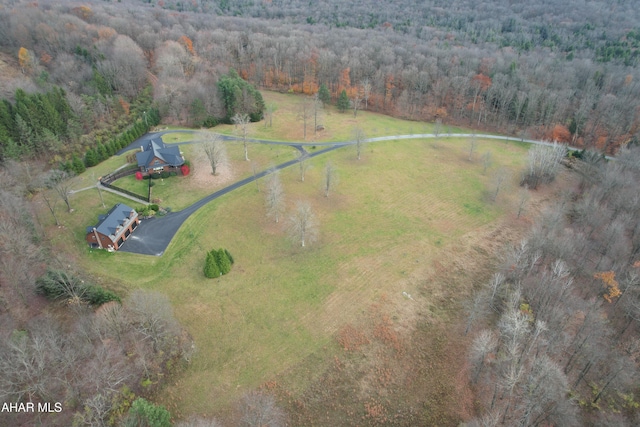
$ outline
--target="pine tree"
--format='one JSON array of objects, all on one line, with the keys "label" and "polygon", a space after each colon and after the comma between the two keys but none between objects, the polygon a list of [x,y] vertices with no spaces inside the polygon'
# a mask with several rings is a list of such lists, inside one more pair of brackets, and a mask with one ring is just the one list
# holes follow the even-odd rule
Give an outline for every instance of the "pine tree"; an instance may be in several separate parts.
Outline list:
[{"label": "pine tree", "polygon": [[78,156],[74,153],[71,163],[71,168],[76,175],[80,174],[86,170],[85,166]]},{"label": "pine tree", "polygon": [[209,252],[208,251],[205,262],[204,273],[205,277],[210,278],[215,278],[220,276],[220,270],[216,258],[216,252],[217,251],[213,250]]},{"label": "pine tree", "polygon": [[322,103],[326,105],[329,105],[331,101],[331,95],[326,85],[324,83],[320,85],[318,93],[318,96]]},{"label": "pine tree", "polygon": [[99,162],[96,152],[92,149],[88,149],[85,155],[84,163],[87,168],[90,167],[97,165]]},{"label": "pine tree", "polygon": [[348,96],[347,95],[346,90],[343,89],[339,96],[337,103],[337,107],[340,112],[344,112],[349,109],[350,105]]},{"label": "pine tree", "polygon": [[218,265],[221,274],[224,275],[230,272],[231,268],[231,263],[224,249],[219,249],[219,250],[215,252],[216,256],[216,261]]}]

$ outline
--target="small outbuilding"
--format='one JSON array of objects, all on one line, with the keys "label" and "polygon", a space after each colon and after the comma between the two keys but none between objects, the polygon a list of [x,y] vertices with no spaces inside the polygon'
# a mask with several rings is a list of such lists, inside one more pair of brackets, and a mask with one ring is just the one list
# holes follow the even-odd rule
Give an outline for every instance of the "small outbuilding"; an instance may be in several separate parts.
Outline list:
[{"label": "small outbuilding", "polygon": [[96,248],[112,250],[118,250],[140,223],[137,212],[132,208],[126,205],[119,203],[114,206],[106,215],[99,215],[98,222],[95,226],[87,227],[87,231],[86,240],[92,248]]},{"label": "small outbuilding", "polygon": [[178,145],[165,145],[159,137],[149,141],[148,145],[140,147],[140,152],[136,153],[136,157],[139,168],[141,172],[145,173],[178,172],[180,167],[186,162],[181,154]]}]

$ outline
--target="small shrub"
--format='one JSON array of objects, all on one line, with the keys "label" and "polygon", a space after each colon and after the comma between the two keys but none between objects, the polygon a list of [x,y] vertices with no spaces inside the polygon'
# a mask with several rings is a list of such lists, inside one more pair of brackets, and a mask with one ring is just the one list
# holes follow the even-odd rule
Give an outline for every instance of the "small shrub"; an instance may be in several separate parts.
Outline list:
[{"label": "small shrub", "polygon": [[111,301],[116,301],[121,303],[120,297],[113,292],[105,289],[99,286],[94,285],[90,285],[86,287],[86,291],[84,297],[89,304],[96,305],[101,305]]},{"label": "small shrub", "polygon": [[174,177],[178,175],[177,172],[173,171],[171,171],[170,174],[171,177]]},{"label": "small shrub", "polygon": [[214,117],[212,116],[208,116],[203,122],[203,127],[209,128],[217,126],[219,124],[218,120]]},{"label": "small shrub", "polygon": [[170,177],[171,176],[169,172],[165,171],[162,171],[160,174],[161,178],[166,179]]},{"label": "small shrub", "polygon": [[156,204],[151,204],[147,206],[149,207],[148,208],[157,212],[159,211],[159,206]]},{"label": "small shrub", "polygon": [[159,173],[153,173],[150,175],[152,179],[159,179],[161,178],[161,174]]},{"label": "small shrub", "polygon": [[126,421],[124,425],[129,426],[165,427],[171,427],[171,414],[163,405],[156,405],[143,398],[137,398],[132,404]]}]

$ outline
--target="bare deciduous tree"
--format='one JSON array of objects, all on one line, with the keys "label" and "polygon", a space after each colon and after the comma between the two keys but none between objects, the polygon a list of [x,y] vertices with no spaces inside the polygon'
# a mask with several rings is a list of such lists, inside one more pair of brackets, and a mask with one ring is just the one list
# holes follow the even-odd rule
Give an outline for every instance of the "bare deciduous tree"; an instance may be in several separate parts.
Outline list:
[{"label": "bare deciduous tree", "polygon": [[370,98],[372,91],[372,85],[370,79],[366,79],[362,81],[362,97],[365,102],[365,109],[368,109],[368,99]]},{"label": "bare deciduous tree", "polygon": [[305,202],[297,202],[295,210],[289,219],[289,233],[292,239],[303,247],[316,241],[318,236],[317,222],[310,205]]},{"label": "bare deciduous tree", "polygon": [[498,344],[497,336],[491,330],[484,329],[477,335],[472,344],[470,352],[470,360],[474,368],[472,382],[476,383],[487,361],[487,355],[496,351]]},{"label": "bare deciduous tree", "polygon": [[274,114],[277,109],[277,104],[273,103],[275,102],[271,102],[266,105],[265,109],[265,113],[266,115],[264,125],[266,129],[267,126],[267,122],[270,128],[271,126],[272,128],[272,124],[273,116]]},{"label": "bare deciduous tree", "polygon": [[508,179],[510,175],[507,169],[501,168],[494,174],[493,181],[494,189],[492,193],[492,201],[496,201],[499,193]]},{"label": "bare deciduous tree", "polygon": [[73,183],[72,179],[73,175],[69,173],[63,171],[57,170],[53,170],[46,179],[45,184],[48,188],[55,190],[60,199],[64,201],[66,205],[69,212],[73,211],[72,210],[69,199],[71,194],[71,187]]},{"label": "bare deciduous tree", "polygon": [[483,174],[487,174],[486,173],[488,169],[492,164],[492,155],[491,151],[488,151],[483,154],[482,158],[483,164]]},{"label": "bare deciduous tree", "polygon": [[266,200],[267,216],[274,219],[277,224],[284,209],[284,191],[280,180],[279,171],[273,170],[268,176],[266,188]]},{"label": "bare deciduous tree", "polygon": [[314,103],[312,99],[305,96],[300,103],[297,115],[297,118],[303,122],[303,140],[307,140],[307,123],[310,119],[314,112]]},{"label": "bare deciduous tree", "polygon": [[166,350],[174,344],[173,340],[176,336],[178,331],[178,325],[173,315],[173,310],[167,297],[161,293],[137,289],[131,293],[126,302],[126,308],[129,313],[131,322],[135,330],[145,339],[150,341],[155,352]]},{"label": "bare deciduous tree", "polygon": [[309,162],[308,161],[308,156],[302,153],[299,157],[298,161],[300,174],[300,178],[301,182],[304,182],[305,178],[306,172],[310,166]]},{"label": "bare deciduous tree", "polygon": [[468,145],[469,148],[469,152],[468,161],[473,161],[473,155],[477,148],[477,139],[474,134],[470,139]]},{"label": "bare deciduous tree", "polygon": [[548,183],[554,180],[559,168],[561,160],[566,156],[567,149],[565,145],[555,143],[551,146],[537,145],[529,149],[527,168],[523,176],[522,185],[527,184],[531,189],[536,189],[538,185]]},{"label": "bare deciduous tree", "polygon": [[286,421],[286,417],[284,411],[278,407],[273,396],[260,392],[250,392],[243,397],[239,406],[240,426],[245,427],[281,427],[285,425]]},{"label": "bare deciduous tree", "polygon": [[248,125],[250,121],[249,115],[242,113],[236,113],[231,120],[236,126],[242,138],[244,150],[245,157],[245,161],[249,161],[248,152],[248,143],[247,139],[248,133]]},{"label": "bare deciduous tree", "polygon": [[531,197],[529,192],[528,185],[527,187],[526,183],[524,187],[520,189],[518,204],[517,218],[521,218],[520,217],[525,210],[528,203]]},{"label": "bare deciduous tree", "polygon": [[337,173],[335,168],[331,162],[327,162],[324,172],[323,187],[324,195],[328,198],[331,190],[333,190],[337,182]]},{"label": "bare deciduous tree", "polygon": [[361,161],[361,155],[362,147],[363,147],[366,136],[364,132],[360,127],[357,127],[353,129],[353,136],[356,147],[357,155],[357,159]]},{"label": "bare deciduous tree", "polygon": [[433,134],[437,137],[441,134],[442,130],[442,120],[439,118],[437,118],[434,124],[433,130]]},{"label": "bare deciduous tree", "polygon": [[227,154],[225,145],[220,135],[212,133],[204,133],[200,135],[203,137],[202,147],[211,167],[213,176],[217,174],[219,168],[225,166],[227,163]]}]

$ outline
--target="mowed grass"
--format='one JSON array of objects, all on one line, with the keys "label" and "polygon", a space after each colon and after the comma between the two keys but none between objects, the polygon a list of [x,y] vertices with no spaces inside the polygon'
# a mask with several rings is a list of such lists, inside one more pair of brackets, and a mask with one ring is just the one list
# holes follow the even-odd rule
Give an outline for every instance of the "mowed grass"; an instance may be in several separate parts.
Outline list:
[{"label": "mowed grass", "polygon": [[[73,251],[85,269],[108,283],[121,282],[129,289],[141,287],[167,293],[173,304],[176,316],[194,338],[197,351],[191,366],[157,397],[177,416],[214,413],[227,407],[240,394],[301,363],[314,353],[331,351],[334,333],[344,324],[356,320],[377,297],[416,291],[403,280],[417,266],[429,264],[441,249],[461,236],[496,219],[512,208],[509,198],[499,198],[497,204],[488,201],[492,172],[502,165],[515,173],[523,166],[526,148],[520,144],[480,140],[475,162],[468,162],[466,139],[445,138],[441,139],[392,141],[368,144],[359,162],[352,146],[312,159],[305,181],[300,183],[298,167],[287,168],[281,175],[287,199],[287,212],[292,212],[297,199],[311,203],[319,222],[320,238],[316,244],[303,250],[288,239],[283,224],[276,224],[265,217],[264,196],[253,183],[206,205],[186,222],[161,258],[124,253],[109,254],[84,249],[84,227],[95,222],[95,216],[103,211],[95,189],[73,195],[77,212],[61,215],[66,228],[53,231],[54,245],[62,250],[70,234],[77,244]],[[206,251],[221,247],[229,249],[237,260],[230,275],[214,280],[205,279],[202,270]],[[339,183],[327,199],[321,190],[324,165],[330,160],[338,170]],[[487,150],[493,151],[494,166],[483,176],[480,155]],[[105,200],[108,208],[117,198],[109,194]]]},{"label": "mowed grass", "polygon": [[[345,147],[310,160],[305,182],[301,182],[296,165],[280,173],[287,200],[287,212],[291,214],[298,199],[310,202],[317,216],[320,233],[319,242],[303,250],[286,237],[285,220],[279,225],[265,217],[264,194],[252,183],[204,206],[184,224],[162,257],[88,250],[84,242],[86,226],[94,224],[98,214],[106,212],[115,202],[136,203],[103,191],[104,207],[95,188],[72,195],[73,213],[66,213],[59,202],[58,210],[63,227],[53,227],[51,216],[42,205],[40,222],[47,227],[55,251],[73,258],[99,281],[122,292],[140,287],[168,294],[178,319],[194,338],[197,351],[191,365],[157,397],[177,416],[208,414],[227,408],[240,394],[295,366],[297,370],[312,359],[309,371],[321,371],[316,364],[331,357],[334,333],[344,324],[356,321],[376,299],[383,295],[399,295],[404,291],[417,295],[415,287],[405,280],[417,266],[430,265],[442,248],[455,243],[461,236],[515,211],[513,196],[503,191],[495,204],[486,194],[492,190],[492,175],[503,166],[513,173],[509,185],[514,186],[525,159],[528,146],[512,142],[479,140],[473,162],[468,161],[468,140],[459,138],[378,142],[366,145],[361,160],[356,160],[355,147]],[[294,119],[299,97],[265,92],[266,102],[275,101],[278,105],[273,128],[264,128],[262,123],[252,124],[252,137],[280,140],[301,140],[302,124]],[[357,119],[370,136],[432,132],[432,125],[398,120],[372,113],[360,112]],[[168,191],[162,203],[178,210],[218,188],[199,189],[178,177],[165,180]],[[231,251],[237,261],[229,275],[213,280],[205,279],[202,270],[206,251],[222,247]],[[352,114],[333,111],[325,113],[323,140],[350,140],[354,122]],[[261,170],[295,157],[292,148],[252,144],[248,153]],[[77,177],[74,189],[92,185],[99,176],[125,164],[126,156],[114,157]],[[244,162],[241,144],[229,144],[229,155],[236,171],[233,182],[253,173],[250,162]],[[326,199],[321,189],[324,166],[329,161],[336,166],[339,183]],[[481,157],[485,151],[492,151],[493,165],[484,175]],[[176,133],[164,138],[168,143],[193,139],[193,135]],[[182,145],[186,158],[195,156],[198,145]],[[232,126],[214,128],[232,133]],[[264,191],[264,179],[257,184]],[[302,383],[293,388],[305,389]]]},{"label": "mowed grass", "polygon": [[[265,127],[264,121],[250,124],[250,137],[260,139],[297,141],[309,143],[318,142],[332,142],[353,140],[353,129],[359,127],[364,131],[367,137],[406,134],[432,133],[434,127],[432,123],[418,122],[394,118],[377,113],[360,110],[354,118],[352,110],[341,113],[333,106],[325,106],[319,114],[318,123],[324,125],[324,130],[314,133],[314,122],[313,115],[307,122],[307,136],[304,140],[304,129],[303,122],[299,117],[302,97],[298,95],[273,92],[263,92],[264,99],[267,104],[274,103],[277,108],[274,114],[271,127]],[[233,125],[221,125],[211,130],[227,134],[233,134],[237,131]],[[441,132],[465,132],[465,130],[454,126],[443,126]]]},{"label": "mowed grass", "polygon": [[[228,161],[233,174],[230,180],[221,175],[210,183],[206,185],[196,182],[195,175],[198,167],[205,169],[205,174],[209,174],[211,170],[200,143],[180,145],[180,149],[185,159],[191,161],[191,174],[187,176],[177,176],[164,179],[156,179],[152,188],[152,200],[158,200],[162,207],[170,207],[173,211],[184,209],[204,197],[234,182],[251,176],[255,171],[259,172],[272,166],[295,158],[298,154],[297,150],[286,146],[270,145],[255,143],[250,144],[248,149],[250,162],[244,160],[244,149],[241,143],[226,143]],[[114,185],[141,195],[146,196],[148,191],[149,180],[137,180],[134,174],[117,180]],[[168,142],[177,140],[190,141],[202,137],[196,134],[182,133],[171,133],[163,136],[163,141]]]}]

